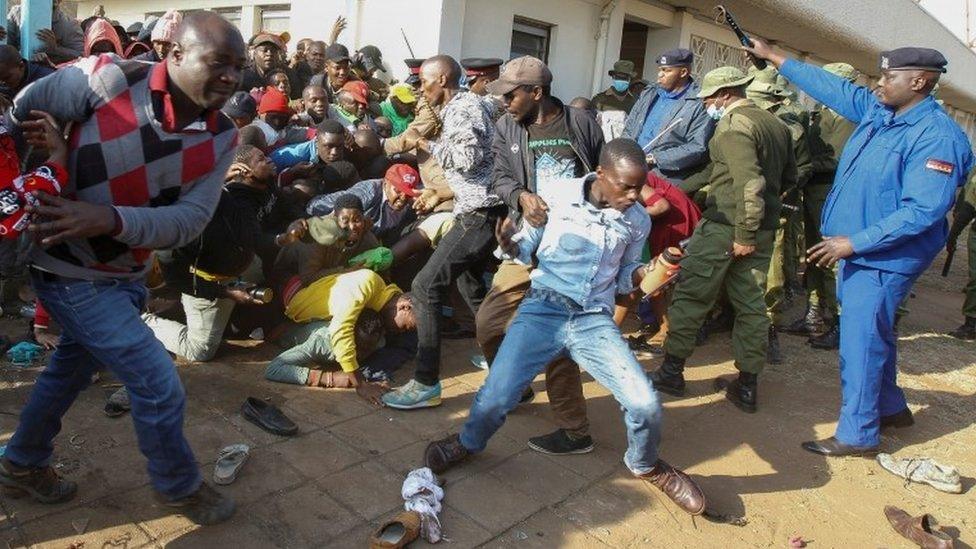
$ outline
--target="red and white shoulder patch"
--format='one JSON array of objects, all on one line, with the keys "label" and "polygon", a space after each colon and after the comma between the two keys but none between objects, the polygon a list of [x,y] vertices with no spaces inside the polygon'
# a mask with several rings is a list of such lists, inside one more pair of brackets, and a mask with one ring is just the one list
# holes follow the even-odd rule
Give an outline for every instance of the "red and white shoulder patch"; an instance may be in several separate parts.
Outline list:
[{"label": "red and white shoulder patch", "polygon": [[953,174],[954,168],[954,164],[941,160],[933,158],[929,158],[926,162],[925,168],[949,175]]}]

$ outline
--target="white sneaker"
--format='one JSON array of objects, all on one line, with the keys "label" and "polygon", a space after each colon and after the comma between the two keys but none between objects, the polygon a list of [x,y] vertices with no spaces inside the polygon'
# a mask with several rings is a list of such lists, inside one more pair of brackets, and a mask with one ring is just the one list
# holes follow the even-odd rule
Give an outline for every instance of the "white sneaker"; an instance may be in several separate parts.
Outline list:
[{"label": "white sneaker", "polygon": [[959,473],[955,467],[941,464],[930,458],[905,458],[897,459],[886,453],[879,453],[876,457],[878,463],[886,470],[900,477],[912,482],[928,484],[938,490],[949,493],[962,493],[962,487]]}]

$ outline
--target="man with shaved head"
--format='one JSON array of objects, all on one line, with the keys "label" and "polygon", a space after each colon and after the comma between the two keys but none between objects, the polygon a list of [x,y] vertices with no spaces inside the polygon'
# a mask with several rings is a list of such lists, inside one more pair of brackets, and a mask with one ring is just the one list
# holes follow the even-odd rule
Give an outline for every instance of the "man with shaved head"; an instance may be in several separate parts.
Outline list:
[{"label": "man with shaved head", "polygon": [[34,111],[45,110],[63,123],[74,122],[67,168],[71,179],[60,197],[41,194],[35,212],[41,216],[29,228],[37,243],[30,255],[32,284],[42,304],[63,329],[60,343],[35,385],[0,464],[0,483],[8,493],[27,495],[42,503],[60,503],[74,498],[78,485],[59,478],[52,465],[53,439],[61,429],[61,418],[98,369],[108,366],[128,390],[139,447],[148,460],[148,473],[160,500],[201,525],[221,522],[233,515],[234,503],[203,483],[197,463],[182,431],[185,394],[169,354],[141,319],[147,293],[144,282],[152,250],[178,248],[197,238],[212,216],[239,138],[234,124],[219,110],[236,89],[246,60],[244,43],[237,28],[212,11],[187,14],[165,59],[155,65],[104,55],[85,58],[33,84],[19,95],[11,112],[15,123],[29,119]]},{"label": "man with shaved head", "polygon": [[24,59],[15,47],[7,44],[1,44],[0,49],[0,97],[0,104],[6,106],[10,104],[18,92],[29,84],[55,71],[49,66],[36,63]]},{"label": "man with shaved head", "polygon": [[838,161],[834,183],[823,207],[821,231],[824,239],[808,249],[808,263],[827,269],[837,263],[837,297],[841,304],[840,333],[840,367],[842,394],[840,416],[834,437],[801,443],[804,450],[827,456],[875,454],[879,449],[881,429],[907,427],[915,422],[897,382],[895,312],[913,284],[946,244],[947,228],[946,215],[974,162],[969,138],[930,94],[949,63],[939,51],[911,46],[880,53],[881,76],[875,93],[828,71],[788,58],[758,39],[749,53],[772,62],[791,83],[856,125]]},{"label": "man with shaved head", "polygon": [[482,276],[495,243],[494,229],[497,221],[507,213],[507,208],[492,191],[490,178],[493,158],[491,146],[495,128],[493,121],[494,106],[488,99],[460,89],[461,66],[451,56],[439,55],[425,60],[420,71],[421,87],[425,98],[432,107],[440,109],[441,131],[430,141],[422,139],[416,129],[405,132],[406,148],[428,149],[443,169],[449,188],[427,189],[415,202],[415,209],[421,212],[431,211],[440,201],[454,198],[454,226],[443,237],[427,263],[414,279],[412,286],[417,317],[418,350],[414,380],[383,397],[383,401],[388,407],[409,409],[440,405],[441,386],[439,379],[440,353],[440,311],[448,289],[460,279],[459,289],[474,314],[486,294]]}]

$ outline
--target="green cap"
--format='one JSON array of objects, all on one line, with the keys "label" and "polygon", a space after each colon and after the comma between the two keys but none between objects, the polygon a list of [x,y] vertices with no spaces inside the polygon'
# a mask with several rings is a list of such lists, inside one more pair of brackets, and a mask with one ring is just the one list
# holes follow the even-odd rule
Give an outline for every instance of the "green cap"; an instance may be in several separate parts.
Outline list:
[{"label": "green cap", "polygon": [[633,62],[628,60],[620,60],[615,62],[612,69],[608,74],[612,75],[616,73],[626,74],[632,78],[637,74],[635,70],[635,66]]},{"label": "green cap", "polygon": [[838,62],[836,63],[831,63],[827,64],[822,67],[826,71],[843,78],[851,82],[855,81],[859,73],[853,66],[847,63]]},{"label": "green cap", "polygon": [[339,240],[347,238],[347,231],[339,226],[335,217],[328,215],[322,216],[312,217],[307,220],[309,236],[317,243],[326,246],[330,246],[336,244]]},{"label": "green cap", "polygon": [[744,86],[750,83],[754,77],[750,75],[746,75],[741,69],[731,66],[723,66],[715,69],[709,72],[703,77],[701,87],[698,98],[706,98],[712,96],[720,90],[726,88]]}]

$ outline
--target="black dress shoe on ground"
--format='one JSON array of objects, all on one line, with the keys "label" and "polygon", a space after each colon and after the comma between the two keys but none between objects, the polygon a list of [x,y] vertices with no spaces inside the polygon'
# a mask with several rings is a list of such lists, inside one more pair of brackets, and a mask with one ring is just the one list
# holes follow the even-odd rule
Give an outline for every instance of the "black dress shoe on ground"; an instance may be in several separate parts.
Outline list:
[{"label": "black dress shoe on ground", "polygon": [[740,372],[739,377],[735,379],[724,378],[720,377],[715,379],[714,386],[716,392],[720,392],[724,391],[727,399],[744,412],[751,413],[755,413],[757,409],[757,385],[758,375],[744,372]]},{"label": "black dress shoe on ground", "polygon": [[262,400],[252,397],[248,397],[241,409],[242,416],[259,427],[273,434],[284,436],[290,436],[295,435],[298,431],[298,426],[291,420],[279,409],[275,406]]},{"label": "black dress shoe on ground", "polygon": [[964,323],[954,330],[946,333],[948,335],[957,339],[968,340],[976,340],[976,317],[966,317]]},{"label": "black dress shoe on ground", "polygon": [[813,348],[823,350],[834,350],[839,349],[839,325],[834,323],[829,330],[821,335],[809,338],[807,343]]},{"label": "black dress shoe on ground", "polygon": [[579,437],[571,436],[565,429],[559,429],[549,434],[530,438],[528,444],[529,448],[541,453],[549,455],[566,455],[583,454],[591,452],[594,447],[592,438],[588,435]]},{"label": "black dress shoe on ground", "polygon": [[818,441],[806,441],[801,444],[802,448],[810,452],[826,456],[834,457],[849,456],[870,456],[878,453],[879,446],[865,447],[851,446],[838,441],[833,437],[830,438]]},{"label": "black dress shoe on ground", "polygon": [[656,390],[674,396],[681,397],[685,395],[686,386],[682,371],[684,366],[684,359],[679,359],[665,353],[664,361],[659,368],[651,372],[648,376]]},{"label": "black dress shoe on ground", "polygon": [[815,335],[824,331],[826,327],[818,309],[813,307],[808,307],[805,315],[786,325],[780,330],[788,335],[804,336],[809,337]]},{"label": "black dress shoe on ground", "polygon": [[211,525],[223,522],[231,518],[236,510],[236,505],[232,499],[222,495],[204,482],[197,491],[183,498],[172,501],[164,501],[163,505],[175,509],[195,523],[201,525]]},{"label": "black dress shoe on ground", "polygon": [[882,429],[889,428],[905,428],[914,425],[914,420],[912,412],[907,407],[905,409],[897,413],[885,416],[881,416],[880,421],[880,426]]}]

